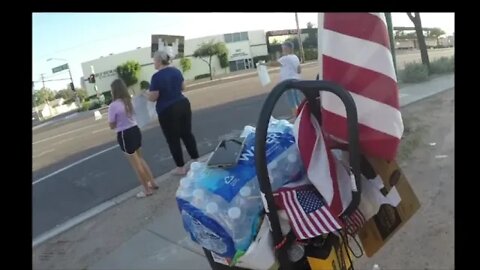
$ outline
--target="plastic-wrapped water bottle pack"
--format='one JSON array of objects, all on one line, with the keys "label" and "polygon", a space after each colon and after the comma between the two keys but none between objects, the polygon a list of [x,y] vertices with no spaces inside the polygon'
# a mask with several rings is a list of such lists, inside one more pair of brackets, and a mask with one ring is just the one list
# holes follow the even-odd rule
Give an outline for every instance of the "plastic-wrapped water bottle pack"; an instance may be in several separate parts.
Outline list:
[{"label": "plastic-wrapped water bottle pack", "polygon": [[[255,134],[255,127],[246,126],[242,135],[246,137],[244,147],[238,163],[235,167],[226,169],[209,168],[203,163],[195,162],[191,164],[190,170],[186,177],[182,178],[176,194],[177,201],[182,217],[184,227],[193,240],[205,248],[225,258],[230,258],[233,262],[245,252],[256,235],[263,215],[263,207],[256,174],[254,154]],[[291,124],[285,120],[277,120],[272,118],[268,129],[266,150],[270,180],[274,191],[286,184],[301,180],[305,174],[294,139]]]}]

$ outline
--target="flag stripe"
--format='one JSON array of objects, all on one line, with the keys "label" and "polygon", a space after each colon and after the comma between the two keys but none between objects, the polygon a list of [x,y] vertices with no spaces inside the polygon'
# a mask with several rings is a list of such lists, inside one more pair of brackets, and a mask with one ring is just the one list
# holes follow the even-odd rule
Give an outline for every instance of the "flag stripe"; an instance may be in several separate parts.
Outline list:
[{"label": "flag stripe", "polygon": [[[393,64],[392,56],[389,49],[386,48],[382,45],[372,42],[325,29],[323,31],[324,40],[323,49],[323,55],[329,56],[336,59],[355,65],[360,66],[375,71],[391,78],[396,81],[396,76]],[[325,70],[330,68],[323,63],[323,74],[325,74]]]},{"label": "flag stripe", "polygon": [[330,224],[326,218],[322,213],[321,210],[317,210],[316,212],[315,210],[315,216],[319,218],[319,220],[322,225],[323,226],[327,228],[329,232],[331,232],[335,231],[335,228]]},{"label": "flag stripe", "polygon": [[[360,142],[361,150],[364,154],[389,160],[393,160],[395,157],[401,139],[394,137],[364,125],[360,124],[359,126]],[[325,131],[342,139],[348,138],[346,122],[344,118],[338,115],[325,110],[322,113]]]},{"label": "flag stripe", "polygon": [[[390,136],[401,138],[403,131],[403,125],[400,111],[390,106],[359,95],[355,93],[351,92],[351,94],[355,102],[357,108],[358,120],[359,123],[372,128]],[[328,119],[327,115],[323,114],[326,110],[337,115],[342,116],[341,120],[334,125],[345,123],[346,113],[344,104],[335,94],[327,92],[322,92],[322,106],[323,110],[322,114],[324,122]],[[327,133],[331,133],[328,129],[333,127],[329,124],[322,122],[325,128]],[[360,133],[361,137],[365,137],[364,133]],[[333,133],[337,136],[339,134]],[[344,139],[347,137],[340,137]]]},{"label": "flag stripe", "polygon": [[[321,228],[317,228],[311,221],[308,214],[303,211],[299,211],[303,217],[302,221],[306,222],[308,226],[305,226],[313,236],[321,235],[322,234],[321,230],[317,230]],[[303,208],[298,200],[297,195],[296,197],[294,194],[293,199],[300,210],[301,209]]]},{"label": "flag stripe", "polygon": [[334,218],[330,212],[331,211],[326,211],[326,209],[324,208],[322,208],[323,213],[326,215],[328,221],[329,220],[331,223],[331,225],[338,229],[341,229],[342,228],[338,222],[337,222],[336,218]]},{"label": "flag stripe", "polygon": [[291,217],[294,217],[294,214],[292,212],[292,207],[290,206],[288,201],[286,197],[289,192],[290,191],[287,191],[283,193],[280,193],[282,197],[284,206],[285,211],[286,210],[289,217],[289,220],[293,228],[293,230],[296,235],[299,239],[306,239],[307,237],[305,236],[298,223],[298,219]]},{"label": "flag stripe", "polygon": [[[317,213],[317,211],[315,211],[315,212],[311,214],[311,217],[318,226],[322,232],[323,234],[327,234],[327,233],[331,232],[331,228],[330,228],[326,226],[321,222],[321,218]],[[319,219],[320,217],[320,221]]]},{"label": "flag stripe", "polygon": [[399,109],[398,91],[397,84],[395,80],[371,70],[358,66],[349,64],[340,60],[332,58],[328,56],[324,56],[324,64],[330,68],[324,70],[324,79],[330,81],[335,81],[351,92],[390,106],[396,109]]},{"label": "flag stripe", "polygon": [[387,30],[384,24],[380,24],[381,19],[379,17],[369,13],[337,13],[335,14],[326,14],[324,18],[324,28],[347,35],[371,41],[379,44],[389,49],[390,47]]}]

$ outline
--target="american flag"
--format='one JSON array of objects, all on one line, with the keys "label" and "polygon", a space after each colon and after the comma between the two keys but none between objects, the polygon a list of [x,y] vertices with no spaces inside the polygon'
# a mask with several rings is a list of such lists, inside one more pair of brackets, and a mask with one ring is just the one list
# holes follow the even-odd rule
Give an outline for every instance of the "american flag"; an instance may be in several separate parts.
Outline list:
[{"label": "american flag", "polygon": [[356,209],[353,213],[344,220],[345,222],[345,229],[347,233],[351,235],[355,235],[364,225],[366,221],[364,216],[360,210]]},{"label": "american flag", "polygon": [[308,239],[340,230],[342,228],[338,219],[331,214],[322,197],[318,191],[311,185],[294,188],[285,188],[279,190],[275,197],[276,201],[280,208],[285,209],[291,226],[298,240]]},{"label": "american flag", "polygon": [[[346,185],[340,185],[337,175],[337,165],[333,156],[324,138],[323,132],[318,122],[311,112],[309,107],[304,101],[299,108],[299,113],[294,125],[294,134],[302,161],[307,171],[307,177],[324,198],[331,212],[335,217],[339,217],[351,201],[351,190],[350,181],[348,180]],[[343,192],[340,191],[349,188],[350,189]]]},{"label": "american flag", "polygon": [[[320,80],[332,81],[342,86],[351,93],[356,105],[358,114],[360,144],[362,152],[369,156],[390,160],[395,158],[403,130],[403,124],[399,107],[397,79],[393,64],[387,27],[384,13],[319,13],[318,20],[319,29],[318,33]],[[337,96],[328,92],[322,92],[322,120],[324,132],[337,138],[341,141],[347,141],[346,112],[343,104]]]}]

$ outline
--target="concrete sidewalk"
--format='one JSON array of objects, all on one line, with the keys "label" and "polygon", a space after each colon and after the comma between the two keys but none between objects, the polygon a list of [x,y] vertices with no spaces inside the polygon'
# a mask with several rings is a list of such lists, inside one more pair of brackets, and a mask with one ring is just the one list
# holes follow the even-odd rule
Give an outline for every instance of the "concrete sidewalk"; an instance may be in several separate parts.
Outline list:
[{"label": "concrete sidewalk", "polygon": [[[110,200],[82,216],[77,217],[51,235],[33,248],[33,269],[209,269],[208,263],[204,256],[200,247],[191,241],[184,230],[175,200],[175,191],[178,185],[179,177],[166,174],[157,178],[156,182],[162,187],[155,195],[147,199],[138,200],[134,196],[141,188],[137,188]],[[420,84],[402,85],[400,91],[400,105],[404,106],[454,87],[454,75],[450,74],[432,79]]]},{"label": "concrete sidewalk", "polygon": [[[209,269],[209,265],[200,247],[191,241],[184,230],[176,204],[175,200],[170,200],[165,206],[166,211],[161,215],[157,217],[139,232],[111,253],[98,261],[88,269],[168,269]],[[400,102],[401,106],[405,106],[454,87],[454,74],[442,76],[420,84],[404,85],[400,90]]]}]

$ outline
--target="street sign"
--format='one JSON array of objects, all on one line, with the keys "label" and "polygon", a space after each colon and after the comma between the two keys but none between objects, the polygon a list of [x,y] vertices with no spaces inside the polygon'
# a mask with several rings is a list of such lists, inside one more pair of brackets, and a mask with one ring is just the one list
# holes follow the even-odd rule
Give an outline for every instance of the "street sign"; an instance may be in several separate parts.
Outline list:
[{"label": "street sign", "polygon": [[68,63],[54,68],[52,69],[52,73],[56,73],[64,70],[69,69],[68,64]]}]

